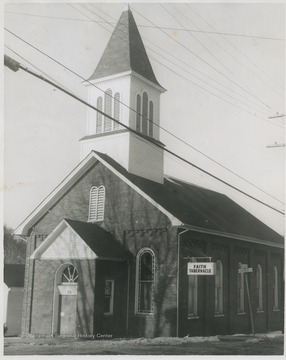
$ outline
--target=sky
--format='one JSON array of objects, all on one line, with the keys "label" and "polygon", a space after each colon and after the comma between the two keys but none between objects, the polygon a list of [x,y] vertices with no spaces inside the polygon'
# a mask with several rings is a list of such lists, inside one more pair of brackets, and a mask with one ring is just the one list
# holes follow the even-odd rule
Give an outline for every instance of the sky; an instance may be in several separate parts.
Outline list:
[{"label": "sky", "polygon": [[[130,7],[140,32],[157,79],[167,91],[161,97],[160,138],[167,148],[207,171],[276,209],[281,212],[275,211],[251,199],[200,171],[165,154],[165,173],[198,185],[224,193],[279,233],[284,234],[284,194],[284,147],[268,148],[274,144],[285,144],[285,117],[271,117],[284,114],[285,70],[285,8],[283,4],[259,3],[248,4],[238,3],[147,3],[131,2]],[[21,70],[14,72],[4,67],[4,223],[15,229],[52,190],[68,175],[80,161],[79,139],[85,135],[87,114],[87,108],[58,90]],[[101,56],[115,25],[126,5],[122,3],[28,3],[15,4],[7,2],[4,9],[4,52],[28,68],[58,83],[83,99],[87,100],[87,88],[81,83],[92,74]]]}]

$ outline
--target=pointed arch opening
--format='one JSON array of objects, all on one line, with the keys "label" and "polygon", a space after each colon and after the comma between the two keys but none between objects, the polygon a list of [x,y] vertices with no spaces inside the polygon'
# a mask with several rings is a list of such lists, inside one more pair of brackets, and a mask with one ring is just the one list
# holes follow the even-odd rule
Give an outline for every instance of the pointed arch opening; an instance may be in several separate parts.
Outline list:
[{"label": "pointed arch opening", "polygon": [[[112,116],[112,91],[113,90],[109,89],[105,92],[104,111],[107,115]],[[112,130],[112,120],[109,118],[105,116],[104,123],[104,132],[108,132]]]},{"label": "pointed arch opening", "polygon": [[[102,128],[102,121],[103,115],[99,112],[97,112],[96,125],[96,133],[102,133],[103,129]],[[102,111],[103,101],[103,100],[101,96],[97,98],[97,108]]]}]

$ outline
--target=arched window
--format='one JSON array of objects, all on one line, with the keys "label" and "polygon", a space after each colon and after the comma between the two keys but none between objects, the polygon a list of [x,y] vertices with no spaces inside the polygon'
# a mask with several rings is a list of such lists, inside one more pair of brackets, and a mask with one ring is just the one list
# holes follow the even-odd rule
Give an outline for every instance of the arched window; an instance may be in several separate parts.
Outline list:
[{"label": "arched window", "polygon": [[[120,119],[120,95],[117,91],[114,96],[114,118],[119,121]],[[119,128],[119,124],[115,122],[114,123],[114,130],[118,130]]]},{"label": "arched window", "polygon": [[279,295],[278,288],[278,271],[276,266],[274,266],[273,271],[273,310],[278,310],[279,308],[279,300],[278,293]]},{"label": "arched window", "polygon": [[88,221],[92,222],[97,221],[103,221],[104,217],[105,194],[105,187],[103,186],[97,187],[95,186],[91,188],[90,193],[89,214],[89,216]]},{"label": "arched window", "polygon": [[149,136],[152,137],[153,137],[153,103],[151,100],[149,103]]},{"label": "arched window", "polygon": [[146,92],[144,92],[143,95],[142,116],[142,133],[146,135],[148,134],[148,96]]},{"label": "arched window", "polygon": [[[238,273],[237,276],[237,309],[238,313],[244,313],[245,311],[245,304],[244,297],[245,299],[244,292],[244,273]],[[240,262],[238,265],[238,269],[240,269]]]},{"label": "arched window", "polygon": [[138,94],[136,100],[136,131],[140,132],[141,130],[141,95]]},{"label": "arched window", "polygon": [[72,265],[69,265],[63,270],[62,275],[61,282],[64,283],[77,283],[78,281],[78,273],[76,268]]},{"label": "arched window", "polygon": [[257,307],[257,311],[263,311],[263,287],[262,272],[262,268],[260,264],[257,265],[256,274],[256,289]]},{"label": "arched window", "polygon": [[[101,113],[97,112],[96,129],[96,133],[102,133],[102,117],[103,117]],[[101,110],[102,112],[102,105],[103,101],[102,97],[98,97],[97,100],[97,109]]]},{"label": "arched window", "polygon": [[[109,89],[105,92],[105,100],[104,107],[104,111],[107,115],[112,116],[112,91],[113,90]],[[106,117],[105,116],[104,127],[104,132],[108,132],[112,130],[112,121],[110,118]]]},{"label": "arched window", "polygon": [[198,276],[194,275],[188,275],[188,318],[197,317],[198,315]]},{"label": "arched window", "polygon": [[221,261],[219,259],[216,263],[215,283],[215,314],[223,314],[223,266]]},{"label": "arched window", "polygon": [[155,257],[153,251],[150,249],[145,248],[140,251],[137,256],[137,271],[136,294],[136,312],[143,314],[152,314],[154,309],[154,293],[155,271]]}]

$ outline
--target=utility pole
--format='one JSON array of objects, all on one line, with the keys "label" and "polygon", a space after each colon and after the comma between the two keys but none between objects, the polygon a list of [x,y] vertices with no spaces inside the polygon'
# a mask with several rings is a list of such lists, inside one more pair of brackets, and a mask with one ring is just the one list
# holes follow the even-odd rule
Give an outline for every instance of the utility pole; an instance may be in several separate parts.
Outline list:
[{"label": "utility pole", "polygon": [[[280,143],[280,144],[276,142],[272,145],[267,145],[267,148],[272,148],[285,147],[285,143]],[[269,117],[268,118],[268,119],[272,119],[285,117],[285,114],[277,114],[277,115]]]},{"label": "utility pole", "polygon": [[280,143],[280,144],[276,142],[272,145],[267,145],[267,148],[272,148],[285,147],[285,143]]}]

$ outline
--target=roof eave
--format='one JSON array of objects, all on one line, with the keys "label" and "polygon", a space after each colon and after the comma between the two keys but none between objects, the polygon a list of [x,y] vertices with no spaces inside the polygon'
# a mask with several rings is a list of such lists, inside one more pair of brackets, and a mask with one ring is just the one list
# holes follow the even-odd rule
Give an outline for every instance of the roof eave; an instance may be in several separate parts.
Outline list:
[{"label": "roof eave", "polygon": [[178,228],[182,228],[188,230],[207,234],[220,236],[233,239],[255,243],[262,245],[265,245],[279,248],[284,249],[284,244],[282,243],[283,244],[276,243],[262,239],[255,238],[243,235],[236,234],[209,229],[204,228],[188,224],[183,224],[182,222],[182,224],[178,226]]}]

